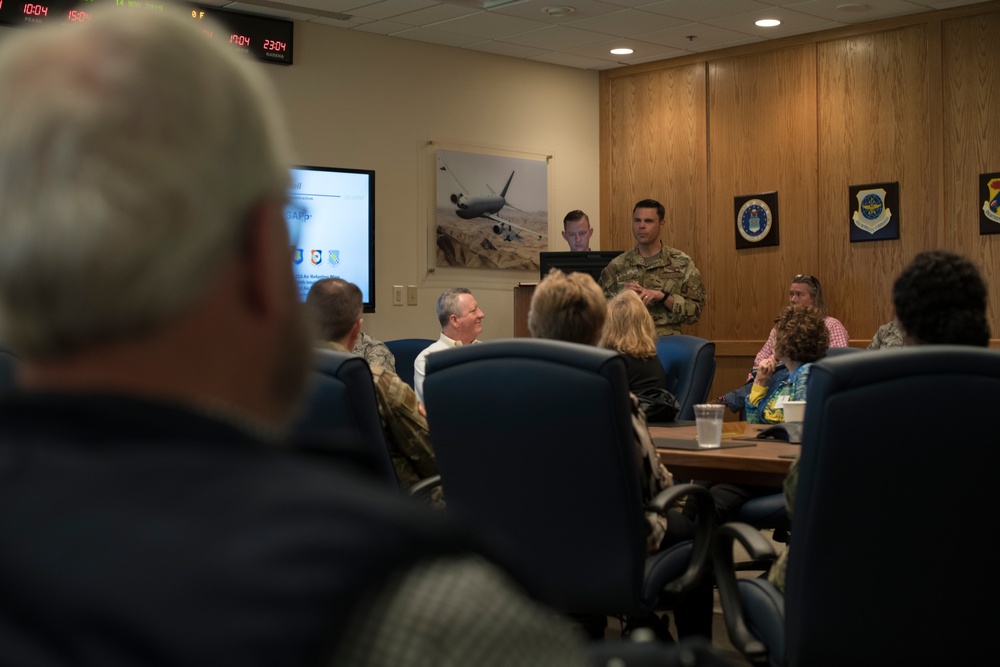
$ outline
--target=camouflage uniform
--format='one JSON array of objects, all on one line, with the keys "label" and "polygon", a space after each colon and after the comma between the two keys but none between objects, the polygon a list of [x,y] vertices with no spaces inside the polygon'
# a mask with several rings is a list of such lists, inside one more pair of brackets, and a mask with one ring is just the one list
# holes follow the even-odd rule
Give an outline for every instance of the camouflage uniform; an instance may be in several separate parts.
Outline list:
[{"label": "camouflage uniform", "polygon": [[[798,458],[793,463],[784,482],[784,493],[787,513],[789,520],[791,520],[796,498],[798,471]],[[768,575],[768,580],[780,590],[784,592],[789,548],[786,544],[786,547],[772,567]]]},{"label": "camouflage uniform", "polygon": [[[382,426],[388,442],[391,457],[401,488],[406,489],[423,479],[438,474],[435,455],[431,446],[427,421],[419,412],[417,398],[412,389],[391,370],[383,367],[370,365]],[[441,491],[439,487],[431,495],[431,503],[438,506],[443,504]],[[326,347],[341,352],[349,352],[341,344],[329,342]]]},{"label": "camouflage uniform", "polygon": [[867,349],[872,350],[899,347],[903,346],[902,336],[895,319],[879,327]]},{"label": "camouflage uniform", "polygon": [[380,366],[395,372],[395,361],[394,356],[389,350],[385,344],[362,331],[353,349],[353,354],[364,358],[370,367]]},{"label": "camouflage uniform", "polygon": [[705,291],[699,272],[688,255],[676,249],[663,245],[660,252],[647,260],[640,255],[637,248],[619,255],[603,270],[599,282],[606,297],[610,299],[620,291],[626,282],[635,281],[645,288],[662,291],[674,297],[673,308],[668,312],[663,302],[650,305],[649,310],[656,327],[657,335],[671,335],[680,333],[680,324],[693,324],[698,321],[705,301]]}]

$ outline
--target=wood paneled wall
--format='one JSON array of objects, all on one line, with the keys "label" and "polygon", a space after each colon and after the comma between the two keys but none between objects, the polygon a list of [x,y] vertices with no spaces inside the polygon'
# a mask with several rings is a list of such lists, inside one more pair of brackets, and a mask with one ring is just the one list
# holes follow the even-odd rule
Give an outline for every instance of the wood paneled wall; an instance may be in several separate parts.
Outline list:
[{"label": "wood paneled wall", "polygon": [[[709,292],[701,322],[685,331],[716,341],[719,365],[713,395],[740,385],[776,314],[786,303],[790,277],[803,271],[821,279],[830,313],[844,322],[855,345],[865,346],[877,327],[892,318],[891,288],[895,275],[918,251],[940,247],[965,254],[979,265],[991,287],[989,313],[995,339],[1000,337],[1000,234],[979,236],[978,174],[1000,170],[1000,47],[1000,2],[992,2],[603,72],[601,78],[601,248],[631,248],[631,206],[642,197],[657,198],[668,207],[664,241],[693,256]],[[899,240],[849,243],[849,185],[899,181],[901,230]],[[779,196],[780,246],[736,251],[734,196],[773,191]]]}]

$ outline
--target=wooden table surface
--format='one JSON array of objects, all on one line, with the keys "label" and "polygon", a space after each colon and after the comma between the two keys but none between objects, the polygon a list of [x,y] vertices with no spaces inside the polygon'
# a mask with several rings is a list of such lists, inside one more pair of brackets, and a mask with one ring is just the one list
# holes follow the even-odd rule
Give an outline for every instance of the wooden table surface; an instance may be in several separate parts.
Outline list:
[{"label": "wooden table surface", "polygon": [[[746,442],[749,446],[713,449],[678,449],[658,448],[659,458],[677,480],[701,480],[770,486],[780,488],[793,460],[798,457],[801,445],[767,439]],[[723,441],[744,441],[753,437],[767,425],[754,425],[743,422],[724,422]],[[650,425],[650,431],[654,438],[688,439],[696,441],[696,428],[694,423],[669,427]]]}]

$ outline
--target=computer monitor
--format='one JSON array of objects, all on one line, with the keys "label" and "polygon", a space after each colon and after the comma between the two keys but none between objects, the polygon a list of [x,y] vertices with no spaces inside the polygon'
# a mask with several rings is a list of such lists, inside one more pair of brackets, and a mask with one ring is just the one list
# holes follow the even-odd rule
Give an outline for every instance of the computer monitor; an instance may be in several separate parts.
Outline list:
[{"label": "computer monitor", "polygon": [[610,250],[608,251],[564,252],[541,252],[539,256],[540,278],[544,278],[552,268],[558,268],[565,273],[582,272],[591,275],[595,281],[599,280],[601,273],[611,260],[624,252],[620,250]]}]

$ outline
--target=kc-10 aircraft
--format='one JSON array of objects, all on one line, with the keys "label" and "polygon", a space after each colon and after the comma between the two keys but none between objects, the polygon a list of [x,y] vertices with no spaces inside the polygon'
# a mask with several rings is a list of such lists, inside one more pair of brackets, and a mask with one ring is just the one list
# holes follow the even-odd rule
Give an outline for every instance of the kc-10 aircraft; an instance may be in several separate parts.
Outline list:
[{"label": "kc-10 aircraft", "polygon": [[537,234],[540,241],[545,235],[534,231],[501,218],[498,214],[505,206],[515,210],[520,210],[506,202],[506,196],[515,172],[511,174],[499,195],[488,185],[491,195],[467,195],[468,189],[464,187],[452,170],[448,167],[443,158],[438,155],[439,170],[447,172],[460,190],[459,194],[451,194],[450,201],[457,206],[455,212],[460,218],[467,219],[483,217],[494,221],[493,231],[507,241],[524,240],[520,233]]}]

